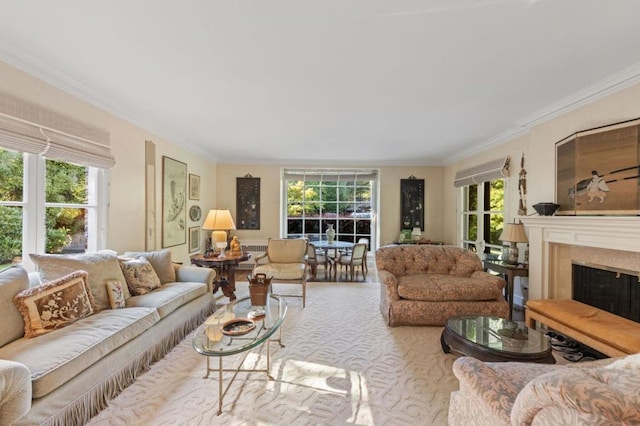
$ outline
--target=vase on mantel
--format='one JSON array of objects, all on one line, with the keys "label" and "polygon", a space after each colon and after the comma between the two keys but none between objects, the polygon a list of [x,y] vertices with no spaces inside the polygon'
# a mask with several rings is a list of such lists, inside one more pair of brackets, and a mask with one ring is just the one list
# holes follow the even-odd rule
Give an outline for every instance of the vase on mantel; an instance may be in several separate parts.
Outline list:
[{"label": "vase on mantel", "polygon": [[328,225],[326,232],[327,242],[330,244],[334,242],[335,236],[335,231],[332,224],[328,224],[327,227]]}]

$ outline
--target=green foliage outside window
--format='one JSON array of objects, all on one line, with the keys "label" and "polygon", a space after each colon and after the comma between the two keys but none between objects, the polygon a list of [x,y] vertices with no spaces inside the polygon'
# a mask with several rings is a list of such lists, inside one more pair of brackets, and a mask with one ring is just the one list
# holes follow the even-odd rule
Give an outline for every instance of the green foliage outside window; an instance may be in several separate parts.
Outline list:
[{"label": "green foliage outside window", "polygon": [[[88,187],[87,168],[57,161],[47,160],[46,165],[46,199],[47,203],[87,204]],[[85,220],[86,210],[82,208],[54,207],[47,207],[45,214],[46,240],[45,250],[49,253],[61,252],[74,238],[85,234]],[[23,207],[19,205],[1,205],[0,213],[0,265],[10,263],[22,254],[22,237]],[[19,202],[23,201],[24,171],[24,155],[20,153],[0,149],[0,202]]]}]

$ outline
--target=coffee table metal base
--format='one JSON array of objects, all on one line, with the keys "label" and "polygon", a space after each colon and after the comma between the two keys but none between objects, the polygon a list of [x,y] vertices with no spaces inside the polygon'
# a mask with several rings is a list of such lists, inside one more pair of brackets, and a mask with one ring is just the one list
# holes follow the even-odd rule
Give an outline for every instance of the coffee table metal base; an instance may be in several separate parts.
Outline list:
[{"label": "coffee table metal base", "polygon": [[[222,414],[223,399],[239,372],[265,372],[269,380],[275,380],[270,374],[270,341],[278,342],[281,348],[285,347],[282,343],[282,331],[280,328],[278,339],[267,340],[266,344],[267,350],[266,368],[262,369],[243,369],[242,366],[250,352],[248,350],[243,357],[238,367],[233,369],[225,369],[223,366],[223,357],[218,355],[218,368],[211,368],[211,356],[207,356],[206,369],[205,379],[209,378],[211,372],[218,372],[218,387],[219,393],[218,410],[217,415]],[[223,372],[233,372],[233,375],[225,387],[223,380]],[[234,339],[243,339],[240,337],[234,337]]]}]

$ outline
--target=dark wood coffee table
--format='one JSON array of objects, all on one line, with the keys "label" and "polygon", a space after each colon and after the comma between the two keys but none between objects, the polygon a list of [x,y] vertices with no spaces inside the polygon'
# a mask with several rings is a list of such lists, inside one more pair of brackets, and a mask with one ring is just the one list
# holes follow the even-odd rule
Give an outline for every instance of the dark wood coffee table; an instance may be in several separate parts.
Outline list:
[{"label": "dark wood coffee table", "polygon": [[[512,361],[546,363],[552,364],[556,362],[551,352],[551,346],[549,340],[539,331],[532,329],[528,329],[523,325],[504,318],[477,316],[461,316],[448,319],[441,337],[441,343],[444,353],[454,352],[464,355],[474,357],[483,361]],[[510,334],[506,329],[527,337],[523,339],[506,338],[503,334]]]}]

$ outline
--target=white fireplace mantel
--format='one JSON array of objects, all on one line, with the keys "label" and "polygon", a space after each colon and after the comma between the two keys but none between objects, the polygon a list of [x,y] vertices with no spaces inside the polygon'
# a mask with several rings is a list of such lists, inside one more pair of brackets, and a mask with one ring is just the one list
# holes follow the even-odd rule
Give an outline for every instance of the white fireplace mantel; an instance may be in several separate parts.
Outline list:
[{"label": "white fireplace mantel", "polygon": [[533,299],[548,298],[549,294],[551,254],[550,244],[563,244],[626,251],[640,252],[640,217],[630,216],[535,216],[533,217],[520,217],[528,232],[529,244],[529,298]]}]

